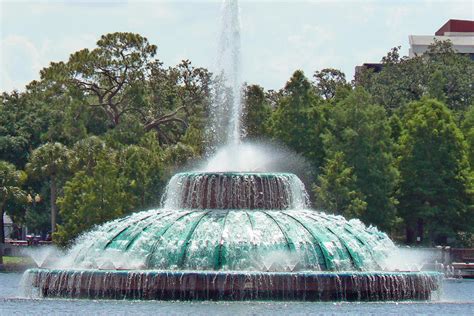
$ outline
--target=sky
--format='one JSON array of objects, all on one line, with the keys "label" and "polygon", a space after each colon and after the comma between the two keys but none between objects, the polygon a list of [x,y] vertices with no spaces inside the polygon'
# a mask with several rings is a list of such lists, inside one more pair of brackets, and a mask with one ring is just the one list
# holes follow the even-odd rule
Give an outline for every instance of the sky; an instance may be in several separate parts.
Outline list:
[{"label": "sky", "polygon": [[[474,1],[454,0],[402,0],[352,1],[348,0],[318,1],[240,1],[240,8],[242,51],[242,78],[247,83],[261,85],[267,89],[281,89],[295,70],[300,69],[310,78],[316,70],[330,67],[342,70],[350,81],[354,74],[354,67],[365,62],[377,62],[393,47],[401,45],[404,56],[408,54],[408,35],[433,35],[448,19],[463,19],[474,20]],[[82,0],[52,0],[46,1],[0,0],[0,92],[9,92],[15,89],[22,91],[30,81],[39,79],[39,71],[53,61],[66,61],[71,53],[84,48],[93,49],[101,35],[113,32],[131,32],[138,33],[148,38],[149,42],[158,46],[157,57],[168,66],[174,66],[184,59],[190,59],[195,66],[210,68],[211,72],[216,67],[217,47],[222,1],[199,0],[191,1],[104,0],[100,1]]]}]

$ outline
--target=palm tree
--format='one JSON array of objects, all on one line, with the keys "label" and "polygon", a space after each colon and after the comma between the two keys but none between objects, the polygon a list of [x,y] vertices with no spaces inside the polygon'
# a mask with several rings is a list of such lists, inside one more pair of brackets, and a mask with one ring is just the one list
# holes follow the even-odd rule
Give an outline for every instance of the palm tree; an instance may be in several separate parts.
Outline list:
[{"label": "palm tree", "polygon": [[69,155],[69,151],[66,146],[60,143],[46,143],[33,151],[30,157],[29,162],[26,167],[28,173],[36,177],[49,179],[50,183],[50,194],[51,216],[51,234],[55,231],[57,219],[57,207],[56,203],[57,195],[57,184],[58,178],[68,165]]},{"label": "palm tree", "polygon": [[5,241],[4,225],[3,216],[6,210],[7,204],[10,202],[26,199],[26,193],[20,188],[26,179],[26,174],[22,171],[16,170],[15,166],[9,163],[4,161],[0,161],[0,264],[3,264],[3,245]]}]

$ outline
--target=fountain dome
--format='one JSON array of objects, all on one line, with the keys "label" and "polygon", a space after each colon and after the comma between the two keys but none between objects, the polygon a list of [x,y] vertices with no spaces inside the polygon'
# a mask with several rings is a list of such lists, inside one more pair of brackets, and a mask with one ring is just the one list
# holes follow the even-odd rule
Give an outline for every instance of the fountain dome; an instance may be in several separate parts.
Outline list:
[{"label": "fountain dome", "polygon": [[[382,261],[393,245],[388,237],[375,229],[368,229],[357,220],[347,221],[340,216],[328,215],[307,208],[307,199],[302,182],[293,174],[273,173],[184,173],[175,175],[170,183],[164,208],[133,214],[127,217],[107,224],[85,236],[75,249],[74,267],[97,268],[112,265],[119,269],[132,268],[173,270],[258,271],[294,271],[300,270],[323,271],[363,271],[380,269]],[[119,254],[122,259],[117,262],[116,258]]]}]

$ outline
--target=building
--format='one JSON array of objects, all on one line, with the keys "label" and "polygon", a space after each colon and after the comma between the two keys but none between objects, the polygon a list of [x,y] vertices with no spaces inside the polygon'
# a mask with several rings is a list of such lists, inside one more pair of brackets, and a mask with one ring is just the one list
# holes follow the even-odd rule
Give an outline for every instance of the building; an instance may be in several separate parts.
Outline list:
[{"label": "building", "polygon": [[450,19],[433,35],[409,35],[409,57],[421,56],[428,48],[428,46],[434,43],[435,39],[439,41],[444,41],[449,40],[453,44],[453,48],[459,53],[469,55],[472,60],[474,60],[474,21],[466,20],[460,20]]},{"label": "building", "polygon": [[[409,45],[410,43],[409,54],[409,58],[422,55],[435,40],[441,41],[450,40],[453,45],[453,47],[459,54],[468,54],[473,61],[474,59],[474,21],[450,19],[433,35],[409,35]],[[355,67],[355,80],[357,81],[362,71],[369,69],[375,73],[380,72],[383,68],[383,63],[365,63]]]},{"label": "building", "polygon": [[372,70],[372,72],[376,73],[380,72],[383,68],[383,64],[381,63],[365,63],[361,65],[355,67],[355,79],[357,82],[357,79],[363,71],[368,70]]},{"label": "building", "polygon": [[8,215],[4,214],[3,216],[4,228],[4,235],[6,239],[10,237],[13,232],[13,223],[11,219]]}]

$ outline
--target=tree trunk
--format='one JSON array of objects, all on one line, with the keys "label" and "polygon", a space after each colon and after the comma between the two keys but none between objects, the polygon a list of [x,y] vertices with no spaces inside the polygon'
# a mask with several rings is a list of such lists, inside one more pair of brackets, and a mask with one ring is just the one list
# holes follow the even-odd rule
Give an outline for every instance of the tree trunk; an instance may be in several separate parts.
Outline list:
[{"label": "tree trunk", "polygon": [[51,197],[50,195],[51,201],[51,233],[55,232],[56,223],[57,211],[56,201],[57,193],[56,180],[54,176],[52,176],[51,178],[50,189],[51,193],[50,191]]},{"label": "tree trunk", "polygon": [[3,213],[4,215],[3,207],[0,211],[0,243],[5,243],[5,238],[4,226]]},{"label": "tree trunk", "polygon": [[0,210],[0,269],[2,264],[3,266],[3,255],[5,239],[4,232],[4,226],[3,215],[4,213],[3,208],[3,204],[2,207]]},{"label": "tree trunk", "polygon": [[406,243],[409,244],[413,244],[415,241],[415,233],[411,222],[407,222],[406,225]]},{"label": "tree trunk", "polygon": [[424,238],[424,223],[422,218],[419,218],[417,221],[417,241],[418,243],[422,243]]}]

